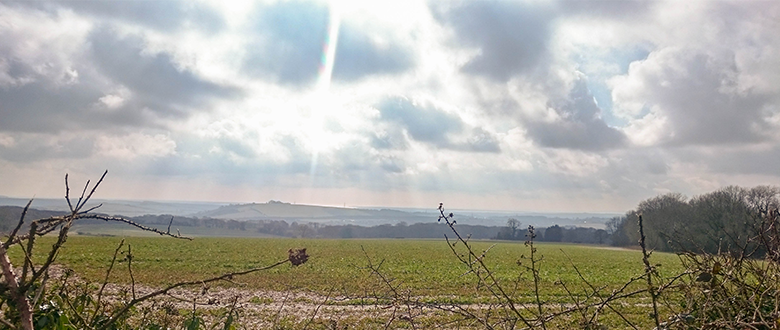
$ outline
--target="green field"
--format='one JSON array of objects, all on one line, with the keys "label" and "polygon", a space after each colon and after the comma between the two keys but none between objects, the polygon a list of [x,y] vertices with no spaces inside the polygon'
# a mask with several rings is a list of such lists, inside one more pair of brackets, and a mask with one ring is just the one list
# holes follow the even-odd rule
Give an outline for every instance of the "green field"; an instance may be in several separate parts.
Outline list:
[{"label": "green field", "polygon": [[[194,280],[270,264],[286,258],[288,249],[306,247],[311,257],[307,263],[299,267],[283,266],[237,279],[251,289],[280,290],[295,288],[324,292],[335,289],[356,295],[377,284],[367,267],[369,259],[375,264],[383,261],[380,271],[420,295],[474,297],[474,275],[466,274],[467,268],[456,259],[444,240],[343,240],[252,238],[197,238],[191,241],[159,237],[128,237],[124,242],[132,247],[134,276],[137,282],[152,286],[161,286],[183,280]],[[562,244],[537,243],[538,253],[544,258],[539,265],[543,292],[552,296],[564,294],[560,286],[553,283],[560,280],[579,287],[582,283],[572,266],[579,268],[587,280],[597,284],[618,287],[633,277],[643,273],[640,251]],[[57,261],[88,279],[97,280],[103,277],[120,239],[116,237],[94,237],[72,236],[68,240]],[[524,295],[531,284],[529,273],[523,271],[516,263],[522,255],[528,255],[528,248],[521,242],[501,242],[483,241],[473,243],[474,248],[481,251],[492,246],[485,260],[502,283],[509,283],[519,279],[518,295]],[[655,253],[652,258],[653,264],[661,264],[660,273],[670,275],[679,273],[680,265],[676,255]],[[125,266],[113,273],[112,281],[126,283],[130,280]],[[53,238],[47,237],[39,240],[37,253],[53,242]]]},{"label": "green field", "polygon": [[[162,287],[181,281],[191,281],[268,265],[287,258],[287,249],[305,247],[310,257],[309,262],[297,267],[286,264],[272,269],[234,278],[232,282],[215,283],[216,288],[245,290],[245,301],[261,305],[280,302],[278,297],[263,296],[262,292],[304,292],[313,297],[300,300],[311,305],[325,296],[358,297],[387,296],[390,291],[387,284],[368,269],[369,262],[375,266],[381,264],[379,271],[390,280],[397,290],[419,301],[442,304],[481,305],[496,301],[464,264],[460,263],[444,240],[408,240],[404,239],[350,240],[259,238],[223,238],[199,237],[191,241],[161,237],[126,237],[123,251],[131,246],[133,256],[132,267],[136,283],[148,287]],[[541,298],[549,308],[559,308],[573,301],[559,283],[564,282],[573,294],[581,296],[588,290],[586,283],[576,274],[575,265],[589,283],[603,288],[606,294],[644,273],[640,251],[596,246],[538,243],[538,249]],[[471,241],[478,253],[489,248],[485,262],[516,303],[531,304],[535,301],[532,275],[516,262],[529,254],[529,248],[521,242]],[[69,237],[57,260],[58,264],[74,270],[82,278],[94,283],[102,281],[117,246],[122,239],[118,237],[76,236]],[[621,300],[622,313],[638,325],[650,325],[647,295],[643,295]],[[682,271],[678,257],[672,254],[653,253],[652,264],[659,264],[661,277],[670,277]],[[382,328],[382,322],[373,325],[373,321],[387,316],[353,316],[339,321],[345,324],[369,323],[357,328]],[[126,261],[114,267],[110,282],[124,284],[131,282]],[[54,241],[54,237],[38,238],[35,258],[38,263],[44,259],[44,254]],[[453,314],[433,314],[422,319],[434,326],[454,318]],[[249,319],[259,319],[268,324],[279,322],[272,312],[255,312]],[[612,327],[622,328],[622,321],[607,310],[601,320]],[[377,300],[332,300],[327,305],[375,304]],[[290,328],[306,328],[306,314],[284,319],[292,322]],[[556,319],[560,327],[569,327],[578,322],[576,316]],[[10,251],[13,263],[20,264],[21,257],[18,247]],[[646,282],[638,281],[628,289],[646,288]],[[327,312],[322,311],[323,322],[330,322]],[[463,253],[462,244],[458,244],[456,250]],[[529,265],[526,257],[522,264]]]}]

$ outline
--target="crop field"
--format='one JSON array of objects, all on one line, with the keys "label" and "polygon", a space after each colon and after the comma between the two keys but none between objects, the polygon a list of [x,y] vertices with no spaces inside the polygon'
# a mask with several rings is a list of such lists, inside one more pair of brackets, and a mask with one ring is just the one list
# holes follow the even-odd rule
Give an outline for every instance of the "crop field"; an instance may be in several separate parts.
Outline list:
[{"label": "crop field", "polygon": [[[286,264],[272,269],[234,278],[231,282],[219,282],[213,290],[242,290],[253,297],[247,299],[259,304],[277,302],[282,292],[306,292],[310,301],[335,296],[350,297],[369,297],[388,290],[388,284],[367,267],[370,263],[398,289],[432,303],[485,304],[492,300],[487,291],[478,289],[481,284],[456,257],[445,240],[408,240],[404,239],[348,240],[258,238],[196,238],[191,241],[159,237],[126,237],[119,259],[131,248],[133,277],[137,285],[156,288],[182,281],[200,280],[222,274],[268,265],[287,258],[287,250],[291,248],[306,248],[310,258],[307,263],[296,267]],[[577,267],[587,282],[610,289],[618,288],[631,279],[644,273],[641,251],[582,245],[536,243],[542,261],[538,264],[542,299],[549,304],[564,304],[570,300],[561,283],[565,284],[574,294],[584,292],[586,286],[573,267]],[[477,252],[488,251],[484,260],[499,281],[511,290],[510,294],[520,303],[531,303],[533,299],[533,276],[521,266],[528,266],[529,248],[521,242],[472,241]],[[121,237],[70,236],[57,260],[59,265],[72,269],[85,281],[97,283],[102,282]],[[682,271],[677,255],[654,252],[650,262],[661,265],[658,269],[663,277],[678,275]],[[125,261],[116,265],[109,282],[123,284],[131,283],[130,274]],[[43,260],[45,249],[54,242],[53,236],[38,239],[35,259]],[[647,306],[645,298],[631,298],[627,303]],[[360,304],[355,300],[332,300],[328,304]],[[646,318],[647,307],[635,308],[636,317]],[[18,250],[11,250],[12,260],[19,264],[21,256]],[[460,253],[464,252],[459,243],[453,248]],[[640,281],[632,285],[642,288]]]}]

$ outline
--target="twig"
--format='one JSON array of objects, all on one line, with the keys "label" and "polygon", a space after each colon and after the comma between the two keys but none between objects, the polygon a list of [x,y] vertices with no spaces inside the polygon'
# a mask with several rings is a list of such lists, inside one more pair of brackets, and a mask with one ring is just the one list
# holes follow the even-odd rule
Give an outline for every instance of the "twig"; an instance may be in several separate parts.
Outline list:
[{"label": "twig", "polygon": [[43,272],[47,270],[53,262],[58,254],[59,250],[66,240],[70,228],[72,224],[72,219],[63,224],[63,226],[60,231],[57,241],[53,244],[46,261],[44,263],[37,272],[34,272],[31,278],[25,286],[25,290],[34,283],[37,278],[41,276]]},{"label": "twig", "polygon": [[2,318],[0,318],[0,323],[2,323],[2,324],[10,329],[18,329],[14,325]]},{"label": "twig", "polygon": [[288,299],[291,292],[288,287],[288,289],[285,294],[284,299],[282,299],[282,303],[280,305],[279,309],[278,309],[274,319],[274,326],[276,326],[278,324],[279,318],[281,315],[281,313],[286,304],[287,300]]},{"label": "twig", "polygon": [[26,249],[20,244],[22,248],[25,258],[23,265],[23,267],[21,279],[23,282],[26,281],[28,270],[32,270],[33,274],[35,271],[34,266],[31,258],[32,256],[32,251],[34,247],[34,239],[35,241],[34,234],[37,229],[37,223],[33,221],[30,226],[30,237],[28,240]]},{"label": "twig", "polygon": [[528,228],[528,235],[529,239],[526,241],[526,245],[530,247],[530,259],[531,265],[530,269],[532,273],[534,284],[534,288],[535,298],[538,310],[538,317],[541,323],[542,328],[546,330],[546,326],[544,317],[543,306],[542,302],[539,295],[539,281],[540,283],[539,272],[536,263],[542,259],[537,260],[535,256],[537,251],[534,245],[534,238],[536,237],[533,226],[529,225]]},{"label": "twig", "polygon": [[134,257],[133,256],[131,250],[131,246],[132,245],[128,244],[128,249],[127,253],[126,258],[128,262],[128,269],[129,275],[131,279],[131,288],[132,298],[136,300],[136,285],[133,272],[132,269],[132,261]]},{"label": "twig", "polygon": [[[107,174],[109,170],[105,170],[101,177],[98,181],[93,187],[88,196],[84,199],[83,203],[79,206],[76,208],[80,208],[84,206],[83,205],[87,203],[94,193],[99,185],[100,185]],[[89,182],[88,180],[87,184],[87,186]],[[86,185],[85,188],[86,190]],[[83,192],[82,195],[83,197]]]},{"label": "twig", "polygon": [[27,299],[25,293],[26,291],[19,284],[14,273],[12,265],[8,257],[7,252],[4,246],[0,245],[0,267],[2,270],[5,281],[12,298],[16,304],[16,307],[20,314],[20,322],[24,330],[33,330],[32,317],[32,310],[28,300]]},{"label": "twig", "polygon": [[[520,312],[516,307],[513,300],[504,290],[482,259],[477,257],[477,256],[473,251],[470,245],[459,233],[454,227],[456,223],[454,220],[450,221],[454,216],[451,212],[449,215],[445,215],[442,202],[440,204],[438,209],[440,212],[439,221],[444,220],[451,230],[456,236],[458,240],[465,245],[470,256],[476,259],[482,269],[486,270],[487,277],[491,280],[492,285],[487,288],[493,293],[492,286],[495,286],[500,294],[493,294],[498,298],[503,298],[510,309],[524,324],[530,328],[534,327]],[[449,241],[445,234],[445,238],[449,245]],[[450,248],[454,251],[454,249],[450,244]],[[460,258],[460,257],[456,252],[455,254]]]},{"label": "twig", "polygon": [[69,195],[70,190],[69,185],[68,176],[69,176],[66,172],[65,179],[65,183],[66,189],[65,198],[69,207],[70,212],[73,213],[74,213],[74,209],[71,203],[71,201]]},{"label": "twig", "polygon": [[160,230],[156,228],[144,226],[135,222],[134,221],[119,217],[106,216],[97,214],[87,214],[85,215],[80,215],[78,219],[90,219],[107,221],[122,222],[140,229],[147,231],[156,233],[162,236],[166,236],[174,238],[181,239],[192,240],[192,238],[184,236],[167,233]]},{"label": "twig", "polygon": [[333,289],[333,287],[331,287],[328,292],[328,293],[322,303],[318,304],[313,312],[311,317],[310,317],[308,322],[306,324],[303,329],[305,330],[309,328],[308,327],[314,320],[322,305],[326,304],[330,297],[332,293]]},{"label": "twig", "polygon": [[4,247],[7,249],[8,248],[21,227],[23,226],[25,216],[29,209],[33,200],[31,199],[30,199],[24,208],[20,216],[20,218],[17,224],[17,225],[9,236],[8,240],[4,243]]},{"label": "twig", "polygon": [[639,229],[640,235],[640,239],[639,243],[642,250],[643,257],[642,259],[645,266],[648,291],[650,295],[652,300],[653,312],[653,318],[655,322],[656,328],[660,329],[660,322],[658,313],[657,300],[657,294],[653,285],[652,280],[652,274],[655,272],[653,267],[650,265],[649,258],[650,255],[647,251],[645,242],[646,238],[644,232],[643,219],[641,214],[639,214],[638,219]]},{"label": "twig", "polygon": [[143,296],[133,299],[122,308],[112,314],[109,322],[108,322],[98,329],[109,329],[117,321],[119,316],[124,315],[130,309],[137,304],[157,296],[168,293],[169,291],[180,287],[214,282],[227,279],[230,279],[235,276],[244,275],[260,271],[271,269],[291,261],[289,259],[285,259],[271,265],[262,267],[254,268],[248,270],[223,274],[219,276],[214,277],[203,280],[179,282],[162,289],[153,292]]},{"label": "twig", "polygon": [[97,297],[95,301],[95,309],[92,316],[90,318],[90,323],[93,323],[97,315],[101,308],[102,299],[102,295],[104,290],[108,283],[109,278],[116,261],[117,256],[119,252],[123,246],[125,241],[126,240],[122,239],[116,249],[114,253],[111,261],[105,275],[104,280],[97,294]]}]

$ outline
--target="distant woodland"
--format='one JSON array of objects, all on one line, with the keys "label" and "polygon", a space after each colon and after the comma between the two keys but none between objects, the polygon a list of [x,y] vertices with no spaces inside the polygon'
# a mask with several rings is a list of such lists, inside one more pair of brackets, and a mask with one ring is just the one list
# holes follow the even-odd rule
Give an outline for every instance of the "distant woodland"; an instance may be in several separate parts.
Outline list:
[{"label": "distant woodland", "polygon": [[[194,227],[224,229],[281,237],[316,238],[427,238],[438,239],[451,232],[444,223],[432,222],[408,224],[404,222],[371,226],[345,225],[325,225],[313,222],[280,220],[255,220],[247,221],[229,220],[205,217],[174,217],[170,215],[145,215],[128,218],[142,225],[165,229],[170,223],[173,228]],[[573,227],[563,227],[556,225],[548,228],[537,228],[536,239],[542,241],[565,242],[595,244],[609,243],[606,231],[601,229]],[[527,226],[514,219],[508,219],[506,226],[491,226],[464,224],[458,224],[459,230],[475,239],[526,240]],[[0,206],[0,232],[9,233],[16,225],[23,208],[12,206]],[[61,215],[61,212],[34,210],[30,209],[26,219],[35,219]],[[99,224],[103,222],[83,219],[82,224]]]},{"label": "distant woodland", "polygon": [[[624,216],[612,218],[604,229],[562,226],[555,225],[536,229],[536,240],[541,241],[592,244],[607,244],[617,246],[635,246],[639,240],[638,219],[642,215],[649,248],[662,251],[720,252],[745,253],[754,251],[759,244],[755,238],[759,236],[761,219],[773,206],[779,205],[780,188],[767,186],[748,188],[730,186],[713,192],[690,198],[674,193],[661,195],[640,202],[636,209],[627,212]],[[314,222],[282,220],[229,220],[206,217],[173,217],[169,215],[146,215],[128,218],[140,224],[165,229],[170,223],[174,228],[193,227],[226,229],[264,236],[315,238],[442,238],[450,232],[445,224],[437,222],[384,224],[375,226],[341,225],[326,225]],[[488,226],[458,223],[458,230],[474,239],[526,240],[527,226],[515,219],[508,218],[505,226]],[[7,233],[16,227],[22,207],[2,206],[0,210],[0,231]],[[43,218],[62,214],[57,212],[30,209],[26,219]]]},{"label": "distant woodland", "polygon": [[620,246],[635,245],[639,238],[638,221],[640,214],[643,219],[649,248],[662,251],[688,251],[698,253],[713,253],[726,252],[739,255],[760,255],[761,238],[768,228],[761,228],[765,224],[762,220],[768,213],[779,205],[780,188],[772,186],[760,186],[749,188],[730,186],[713,192],[689,198],[677,193],[664,194],[641,202],[636,209],[627,212],[625,216],[611,219],[606,225],[613,245]]}]

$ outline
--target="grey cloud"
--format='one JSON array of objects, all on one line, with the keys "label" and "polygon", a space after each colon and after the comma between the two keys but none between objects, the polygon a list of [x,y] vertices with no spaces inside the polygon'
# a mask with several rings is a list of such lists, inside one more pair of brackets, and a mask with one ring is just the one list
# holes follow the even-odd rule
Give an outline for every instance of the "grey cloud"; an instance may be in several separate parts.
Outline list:
[{"label": "grey cloud", "polygon": [[480,48],[480,53],[463,67],[464,72],[487,77],[499,81],[505,81],[538,65],[546,52],[551,32],[550,26],[553,16],[550,10],[542,6],[536,7],[525,3],[504,1],[476,1],[464,3],[448,8],[433,8],[438,20],[453,28],[458,39],[453,41],[457,47],[467,46]]},{"label": "grey cloud", "polygon": [[257,155],[253,147],[248,144],[243,140],[222,137],[215,140],[221,149],[226,152],[246,159],[251,159]]},{"label": "grey cloud", "polygon": [[281,2],[271,6],[260,6],[253,20],[257,22],[253,32],[265,36],[256,42],[249,45],[248,49],[248,57],[243,65],[246,72],[251,75],[266,78],[274,78],[281,83],[297,85],[308,83],[316,79],[322,51],[323,41],[327,34],[328,14],[327,7],[304,2]]},{"label": "grey cloud", "polygon": [[380,167],[384,170],[391,173],[402,173],[405,168],[404,162],[400,160],[395,158],[385,158],[380,160]]},{"label": "grey cloud", "polygon": [[634,179],[642,178],[646,182],[651,182],[654,180],[645,180],[647,176],[665,176],[670,169],[669,163],[678,161],[678,157],[671,153],[667,149],[657,148],[636,148],[634,149],[625,149],[617,151],[610,155],[609,165],[603,169],[605,175],[598,176],[602,178],[613,181],[622,177],[628,177]]},{"label": "grey cloud", "polygon": [[374,133],[374,134],[370,136],[370,142],[371,146],[377,149],[387,149],[404,150],[408,147],[408,143],[403,135],[403,132],[399,129],[392,129],[392,128],[386,131]]},{"label": "grey cloud", "polygon": [[780,146],[775,145],[768,148],[763,148],[759,151],[752,148],[732,148],[718,147],[717,153],[710,150],[702,150],[699,146],[677,148],[671,149],[677,158],[686,163],[700,165],[706,165],[708,169],[716,173],[732,175],[760,175],[773,176],[777,175],[777,164],[780,164]]},{"label": "grey cloud", "polygon": [[373,174],[372,179],[380,179],[377,177],[388,173],[396,173],[403,172],[405,165],[403,161],[395,157],[373,152],[368,146],[361,144],[354,144],[340,149],[329,155],[326,155],[326,164],[331,170],[336,175],[348,177],[355,180],[359,175],[369,174]]},{"label": "grey cloud", "polygon": [[3,119],[0,123],[0,130],[22,132],[50,132],[55,133],[63,130],[80,129],[94,130],[109,127],[119,126],[158,125],[152,122],[140,111],[110,111],[95,105],[110,89],[101,78],[94,76],[92,68],[77,63],[72,69],[79,72],[78,80],[68,83],[62,83],[58,77],[48,77],[37,73],[31,68],[32,64],[12,60],[12,77],[29,81],[23,84],[14,84],[0,88],[0,114]]},{"label": "grey cloud", "polygon": [[361,172],[369,169],[373,166],[374,157],[371,157],[367,148],[359,144],[354,144],[352,145],[348,145],[337,150],[331,155],[322,155],[325,159],[323,163],[331,169],[331,173],[342,176],[354,176],[356,172]]},{"label": "grey cloud", "polygon": [[557,3],[563,14],[584,15],[588,16],[603,17],[611,19],[624,20],[629,20],[644,16],[651,11],[652,7],[659,3],[656,1],[640,0],[628,1],[591,1],[569,0],[562,0]]},{"label": "grey cloud", "polygon": [[37,136],[17,137],[16,142],[13,146],[6,146],[0,145],[0,159],[13,162],[22,163],[27,163],[44,160],[59,159],[80,159],[89,157],[93,154],[95,141],[92,137],[85,137],[81,136],[70,138],[59,138],[55,141],[47,141],[47,139]]},{"label": "grey cloud", "polygon": [[669,165],[661,158],[645,158],[640,168],[644,169],[646,173],[656,175],[666,175],[669,169]]},{"label": "grey cloud", "polygon": [[417,106],[407,99],[399,97],[392,97],[384,100],[376,107],[380,110],[381,118],[386,121],[397,124],[407,131],[409,136],[415,140],[432,144],[439,147],[450,147],[452,144],[448,135],[452,133],[458,133],[462,131],[464,125],[460,118],[446,113],[433,107]]},{"label": "grey cloud", "polygon": [[475,128],[472,132],[470,137],[464,146],[465,150],[477,152],[491,152],[495,153],[501,151],[497,138],[492,134],[488,132],[481,128]]},{"label": "grey cloud", "polygon": [[143,41],[137,37],[131,37],[120,38],[108,28],[103,27],[95,30],[90,36],[91,52],[91,59],[107,77],[131,90],[137,110],[146,107],[163,116],[185,116],[187,111],[194,107],[204,107],[211,98],[234,98],[242,96],[242,92],[234,87],[224,86],[207,81],[190,72],[177,68],[172,58],[167,53],[159,53],[152,56],[142,55],[143,47]]},{"label": "grey cloud", "polygon": [[634,98],[644,101],[646,106],[656,108],[662,116],[668,117],[666,143],[673,145],[703,145],[752,143],[768,140],[771,128],[766,117],[772,114],[765,112],[766,107],[773,104],[772,96],[755,94],[750,91],[737,93],[732,91],[737,85],[735,80],[738,70],[732,55],[716,58],[709,54],[687,50],[683,50],[670,53],[653,54],[645,61],[636,66],[638,70],[644,65],[650,65],[653,70],[642,70],[628,73],[636,75],[644,88],[635,92]]},{"label": "grey cloud", "polygon": [[9,131],[29,131],[34,132],[57,131],[79,127],[96,127],[104,124],[109,120],[105,114],[90,112],[91,104],[103,95],[99,90],[91,87],[83,88],[83,86],[56,86],[42,82],[35,82],[19,86],[0,88],[0,117],[0,130]]},{"label": "grey cloud", "polygon": [[216,11],[201,3],[190,1],[141,1],[137,0],[127,1],[77,1],[67,0],[65,1],[25,1],[11,2],[12,4],[32,7],[50,12],[55,15],[57,9],[63,8],[70,9],[79,14],[90,16],[110,22],[122,21],[127,23],[140,25],[162,31],[168,32],[183,28],[195,28],[207,33],[217,32],[226,26],[224,19]]},{"label": "grey cloud", "polygon": [[216,179],[223,183],[232,184],[243,184],[284,185],[302,178],[309,184],[319,187],[386,187],[391,183],[388,176],[405,171],[405,163],[393,156],[374,152],[368,145],[357,143],[336,150],[332,153],[323,153],[319,155],[313,178],[309,177],[312,169],[312,156],[297,138],[290,136],[277,137],[276,142],[281,146],[288,157],[286,162],[270,161],[254,151],[255,147],[244,141],[250,136],[226,137],[215,139],[185,134],[176,138],[176,153],[170,155],[116,165],[143,174],[162,176],[206,177]]},{"label": "grey cloud", "polygon": [[[5,58],[7,75],[14,80],[26,82],[11,84],[0,88],[0,113],[4,119],[0,123],[0,129],[14,131],[57,131],[76,128],[91,129],[120,126],[139,126],[160,127],[159,117],[185,118],[191,111],[206,111],[214,98],[236,98],[242,94],[237,88],[218,85],[202,79],[190,72],[178,70],[169,55],[163,53],[152,56],[141,55],[143,44],[139,37],[118,38],[109,28],[100,27],[90,34],[85,54],[77,53],[70,60],[72,66],[55,67],[55,72],[78,72],[74,79],[39,72],[33,68],[38,64],[15,58],[0,47],[0,58]],[[100,103],[99,98],[115,93],[120,85],[130,91],[130,97],[117,109],[106,109]]]},{"label": "grey cloud", "polygon": [[[248,45],[248,54],[243,65],[245,71],[250,75],[290,85],[303,85],[313,82],[317,77],[322,55],[324,43],[328,32],[329,10],[327,6],[306,2],[288,1],[266,6],[258,6],[256,13],[252,15],[255,22],[252,33],[258,35],[257,39]],[[414,63],[411,52],[393,40],[388,47],[381,47],[377,45],[359,29],[345,23],[340,28],[333,74],[334,80],[353,81],[369,75],[399,73],[412,67]]]},{"label": "grey cloud", "polygon": [[395,43],[391,44],[386,48],[378,46],[366,35],[362,33],[355,27],[351,27],[347,24],[342,24],[342,28],[337,45],[335,61],[333,71],[333,78],[338,80],[349,81],[360,79],[368,75],[379,74],[394,74],[406,71],[414,66],[413,54],[408,50]]},{"label": "grey cloud", "polygon": [[[475,152],[500,152],[498,140],[493,134],[481,128],[475,128],[469,129],[459,116],[450,114],[431,106],[416,105],[406,98],[398,97],[388,97],[377,105],[383,121],[397,125],[390,127],[405,131],[414,140],[432,145],[436,147],[457,150]],[[378,149],[405,148],[406,144],[401,132],[391,130],[390,132],[372,136],[372,145]],[[459,135],[468,132],[467,140],[463,142],[454,141],[454,135]]]},{"label": "grey cloud", "polygon": [[525,125],[530,138],[543,147],[575,149],[584,150],[602,150],[624,146],[627,140],[624,133],[607,125],[600,116],[601,111],[588,89],[584,79],[580,79],[575,84],[566,99],[553,102],[550,106],[558,113],[560,120],[553,122],[542,121],[535,119],[529,119]]},{"label": "grey cloud", "polygon": [[216,139],[184,134],[176,137],[176,153],[168,156],[155,158],[140,166],[138,170],[146,174],[165,176],[195,176],[218,177],[226,183],[236,184],[252,181],[263,184],[279,184],[279,179],[287,175],[300,175],[309,172],[310,167],[311,155],[305,152],[299,141],[289,136],[283,136],[277,137],[277,141],[287,151],[289,158],[288,162],[281,164],[265,159],[257,154],[254,147],[244,141],[243,137],[223,137]]},{"label": "grey cloud", "polygon": [[[321,155],[321,169],[317,171],[321,182],[333,186],[358,186],[376,189],[385,189],[395,184],[392,179],[393,175],[404,172],[406,166],[403,161],[391,155],[376,152],[364,144],[353,144],[337,150],[333,154]],[[325,179],[330,181],[321,181]]]},{"label": "grey cloud", "polygon": [[[37,73],[28,65],[17,59],[11,58],[0,58],[2,62],[7,69],[5,73],[7,76],[15,82],[21,82],[27,80],[34,80]],[[9,52],[7,49],[3,49],[3,53]]]}]

